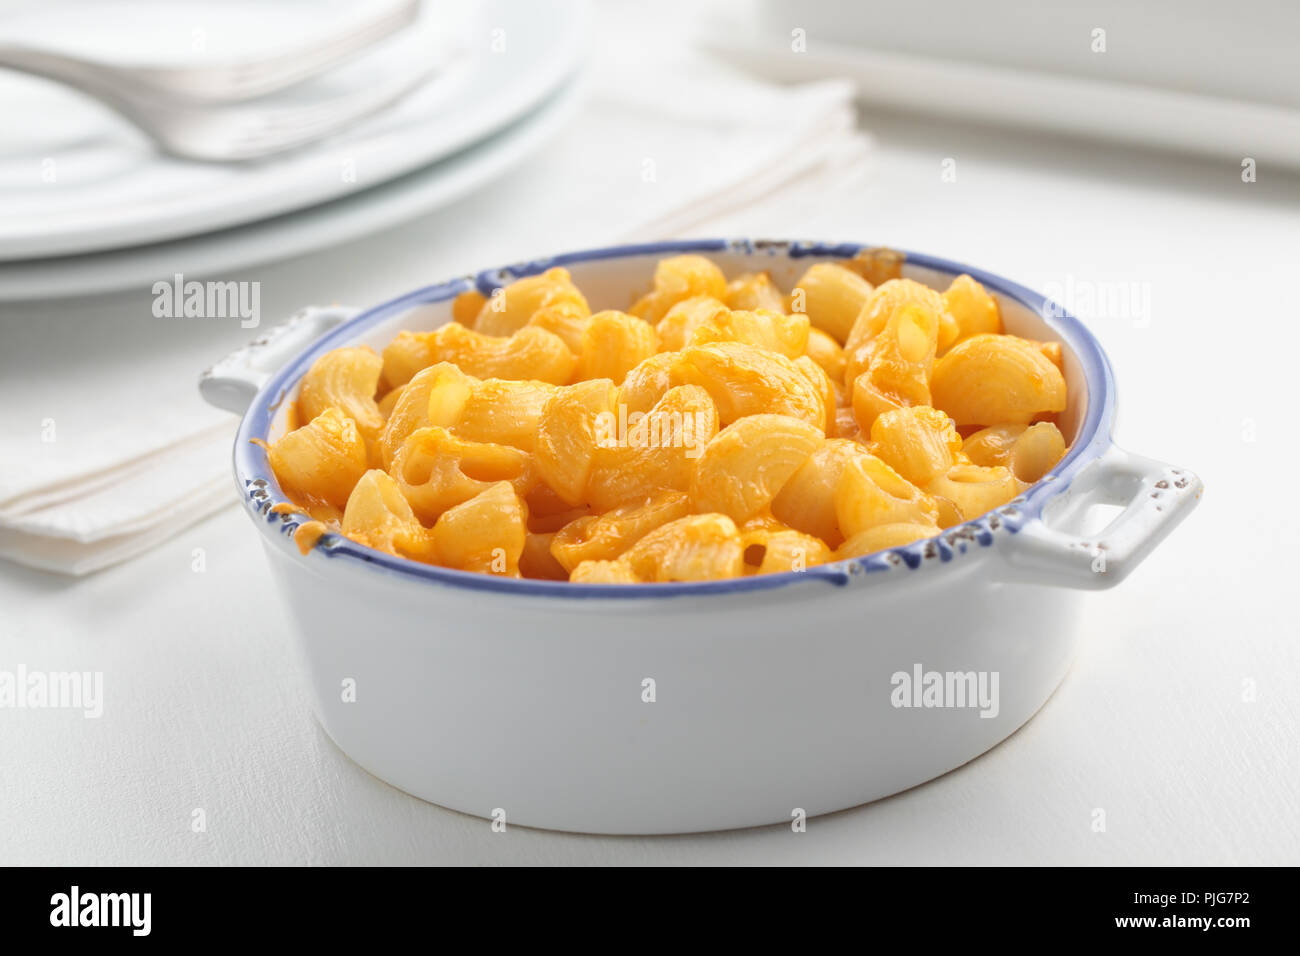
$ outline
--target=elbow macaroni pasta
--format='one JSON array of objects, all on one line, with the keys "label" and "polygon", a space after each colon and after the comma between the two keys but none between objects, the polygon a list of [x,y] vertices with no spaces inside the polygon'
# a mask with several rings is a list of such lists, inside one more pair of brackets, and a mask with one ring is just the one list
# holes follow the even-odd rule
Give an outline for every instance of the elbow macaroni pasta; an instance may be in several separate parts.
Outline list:
[{"label": "elbow macaroni pasta", "polygon": [[285,493],[314,518],[360,544],[403,558],[470,572],[594,584],[696,581],[794,571],[904,545],[1004,505],[1047,474],[1068,450],[1056,420],[1067,400],[1061,345],[1005,334],[997,300],[970,276],[959,276],[942,292],[901,276],[901,259],[887,250],[870,250],[847,262],[812,264],[786,295],[766,272],[731,278],[703,255],[679,255],[659,262],[650,291],[617,309],[594,312],[566,269],[555,268],[511,283],[487,296],[466,291],[452,303],[453,321],[429,332],[401,332],[378,354],[365,347],[335,349],[318,359],[302,380],[292,421],[303,423],[267,447],[271,467]]}]

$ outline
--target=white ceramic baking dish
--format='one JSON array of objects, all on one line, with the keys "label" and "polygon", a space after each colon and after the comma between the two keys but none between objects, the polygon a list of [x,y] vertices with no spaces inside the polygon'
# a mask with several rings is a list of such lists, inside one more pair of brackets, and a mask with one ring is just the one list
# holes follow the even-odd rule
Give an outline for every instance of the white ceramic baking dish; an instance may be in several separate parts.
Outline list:
[{"label": "white ceramic baking dish", "polygon": [[[969,266],[908,252],[904,274],[940,288],[965,271],[998,297],[1008,331],[1063,343],[1071,404],[1060,420],[1071,450],[1049,476],[1013,503],[927,541],[803,572],[690,584],[599,586],[503,579],[432,567],[388,556],[330,534],[304,557],[290,539],[301,517],[271,513],[285,499],[256,440],[278,437],[301,375],[321,353],[363,342],[379,348],[402,328],[431,328],[449,320],[452,297],[475,285],[485,293],[521,275],[564,264],[596,307],[626,307],[632,293],[648,287],[656,260],[688,250],[712,256],[728,274],[767,269],[786,288],[813,262],[851,257],[860,245],[705,239],[600,249],[495,269],[424,288],[372,309],[311,309],[204,373],[201,390],[213,403],[244,413],[234,451],[235,482],[266,548],[273,577],[291,607],[320,722],[341,749],[369,772],[414,795],[468,813],[531,826],[600,833],[668,833],[769,824],[846,808],[904,790],[968,762],[1014,732],[1040,708],[1066,674],[1075,645],[1074,594],[1117,584],[1187,514],[1202,492],[1194,474],[1122,452],[1109,439],[1116,397],[1111,372],[1097,341],[1078,321],[1028,289]],[[1123,508],[1100,533],[1077,533],[1087,512],[1100,504]]]}]

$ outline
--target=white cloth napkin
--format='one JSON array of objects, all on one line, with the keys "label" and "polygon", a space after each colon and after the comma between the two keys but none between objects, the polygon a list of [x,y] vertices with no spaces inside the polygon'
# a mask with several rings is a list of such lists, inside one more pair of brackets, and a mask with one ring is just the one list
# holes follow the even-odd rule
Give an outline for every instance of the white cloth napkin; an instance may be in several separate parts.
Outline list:
[{"label": "white cloth napkin", "polygon": [[[855,130],[851,86],[834,81],[782,88],[738,73],[684,47],[669,61],[659,54],[638,57],[636,49],[606,50],[595,66],[594,95],[570,129],[514,176],[537,176],[536,208],[514,212],[564,223],[555,230],[557,243],[570,237],[581,244],[670,237],[701,229],[711,220],[748,205],[812,191],[830,178],[841,187],[863,166],[870,147],[867,138]],[[229,464],[234,423],[220,413],[187,409],[159,419],[157,404],[141,403],[136,417],[82,434],[58,434],[55,441],[41,442],[30,425],[20,433],[0,428],[0,556],[48,571],[81,576],[137,555],[235,499]],[[98,396],[96,383],[68,381],[67,388],[86,392],[72,397],[93,408]],[[174,369],[178,380],[198,372],[187,367]]]},{"label": "white cloth napkin", "polygon": [[[229,415],[189,407],[183,412],[159,409],[153,420],[116,421],[82,432],[70,429],[66,416],[53,416],[45,422],[26,421],[23,428],[0,431],[0,457],[6,464],[0,475],[0,556],[43,570],[82,575],[135,556],[236,499],[229,470],[235,424]],[[86,407],[94,407],[94,382],[82,379],[73,387],[86,389]]]},{"label": "white cloth napkin", "polygon": [[578,136],[560,145],[565,161],[581,168],[584,195],[592,200],[584,217],[595,236],[610,235],[609,222],[625,223],[611,239],[650,240],[684,235],[751,204],[770,201],[793,190],[812,190],[831,182],[841,189],[864,170],[870,146],[869,137],[857,130],[852,84],[837,79],[785,87],[756,79],[686,47],[667,60],[658,44],[603,56],[594,70],[594,96],[577,125],[588,128],[604,147]]}]

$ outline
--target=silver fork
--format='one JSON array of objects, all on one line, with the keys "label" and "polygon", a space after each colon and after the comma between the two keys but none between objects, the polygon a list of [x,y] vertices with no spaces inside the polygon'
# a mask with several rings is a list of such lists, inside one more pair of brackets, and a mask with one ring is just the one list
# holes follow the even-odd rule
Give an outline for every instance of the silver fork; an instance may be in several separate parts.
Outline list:
[{"label": "silver fork", "polygon": [[263,106],[248,104],[204,108],[161,103],[147,103],[101,95],[101,100],[114,108],[154,140],[165,151],[177,157],[207,161],[233,161],[246,160],[282,152],[322,138],[357,123],[421,86],[438,67],[431,63],[418,70],[354,92],[303,106]]},{"label": "silver fork", "polygon": [[[57,69],[29,69],[87,93],[125,117],[171,155],[187,159],[218,162],[248,160],[289,150],[337,132],[388,106],[424,83],[439,68],[435,62],[360,90],[301,105],[281,105],[253,102],[227,104],[197,102],[161,96],[144,84],[122,80],[120,74],[129,71],[62,57]],[[330,45],[332,53],[307,55],[293,70],[283,56],[274,59],[282,65],[240,73],[241,67],[196,68],[188,89],[206,89],[211,92],[279,88],[326,68],[346,56],[341,45]],[[383,35],[393,33],[398,21],[386,20]],[[418,0],[402,7],[408,11],[418,8]],[[377,34],[368,32],[372,42]]]},{"label": "silver fork", "polygon": [[204,104],[235,102],[274,92],[326,71],[355,54],[416,21],[421,0],[401,0],[372,19],[301,48],[254,59],[202,67],[133,67],[113,65],[14,44],[0,43],[0,66],[60,81],[101,99],[106,92],[122,100],[175,101]]}]

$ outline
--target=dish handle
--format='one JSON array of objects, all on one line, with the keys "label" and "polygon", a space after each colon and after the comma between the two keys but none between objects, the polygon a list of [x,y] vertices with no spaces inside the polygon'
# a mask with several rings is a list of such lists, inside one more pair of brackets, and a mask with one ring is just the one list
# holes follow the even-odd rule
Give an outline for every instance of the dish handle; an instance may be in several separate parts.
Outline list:
[{"label": "dish handle", "polygon": [[360,312],[355,307],[337,306],[325,307],[308,306],[269,330],[251,343],[229,354],[201,374],[199,381],[199,393],[210,405],[242,415],[273,373],[308,344]]},{"label": "dish handle", "polygon": [[[1005,549],[1005,580],[1096,590],[1112,587],[1124,579],[1190,512],[1203,494],[1203,482],[1193,473],[1122,450],[1113,444],[1102,456],[1079,472],[1065,492],[1047,503],[1040,518],[1028,523],[1012,536]],[[1076,533],[1067,529],[1096,505],[1121,506],[1122,510],[1100,531],[1090,534]]]}]

